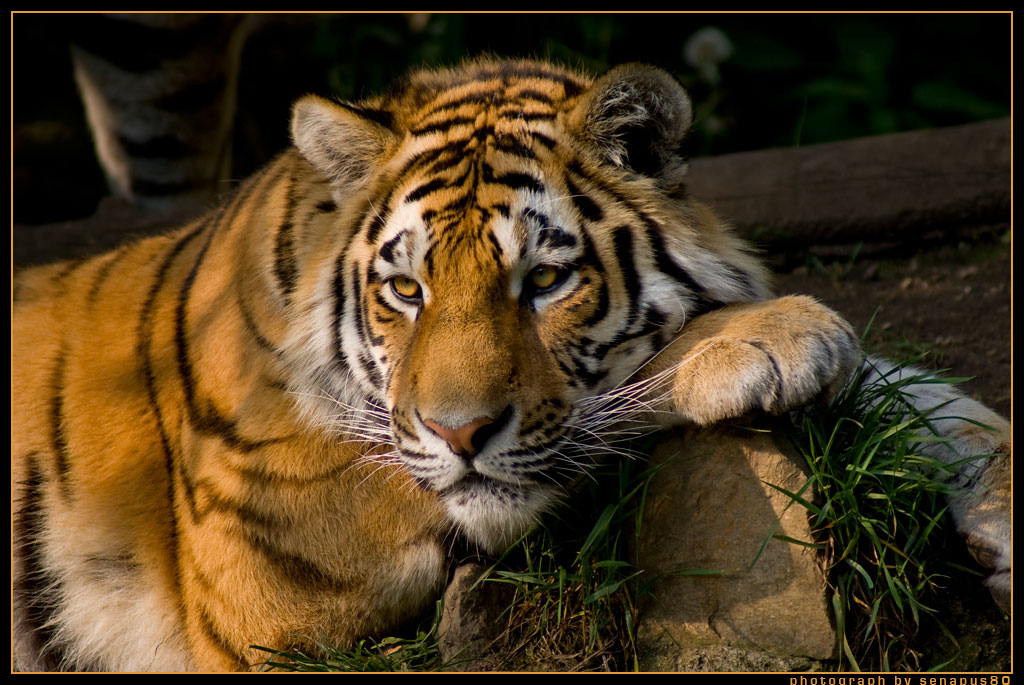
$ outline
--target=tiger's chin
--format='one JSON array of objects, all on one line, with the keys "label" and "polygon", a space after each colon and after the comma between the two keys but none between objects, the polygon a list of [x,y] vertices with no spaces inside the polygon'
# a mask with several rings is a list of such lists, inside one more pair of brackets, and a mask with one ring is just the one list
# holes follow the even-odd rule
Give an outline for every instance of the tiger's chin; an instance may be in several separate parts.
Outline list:
[{"label": "tiger's chin", "polygon": [[553,508],[561,497],[562,489],[552,485],[526,484],[513,484],[501,482],[476,474],[472,474],[441,491],[441,498],[452,520],[470,542],[476,544],[485,552],[495,554],[502,552],[535,526],[543,513]]}]

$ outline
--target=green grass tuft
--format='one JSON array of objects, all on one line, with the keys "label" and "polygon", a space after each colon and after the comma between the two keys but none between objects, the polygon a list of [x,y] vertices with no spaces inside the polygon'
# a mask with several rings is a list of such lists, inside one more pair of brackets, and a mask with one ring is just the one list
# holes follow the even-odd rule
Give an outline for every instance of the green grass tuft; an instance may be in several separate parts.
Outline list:
[{"label": "green grass tuft", "polygon": [[510,549],[490,571],[489,581],[513,585],[515,596],[507,612],[508,625],[499,648],[505,668],[518,670],[537,669],[571,671],[589,670],[616,671],[639,669],[635,636],[637,598],[641,573],[631,557],[635,547],[630,538],[640,528],[648,484],[656,469],[644,469],[640,461],[623,460],[606,468],[581,492],[573,496],[573,508],[547,519],[539,528]]},{"label": "green grass tuft", "polygon": [[832,581],[832,601],[840,647],[840,668],[887,670],[919,667],[914,639],[925,619],[937,621],[930,603],[937,589],[948,584],[952,568],[946,561],[944,525],[946,517],[945,496],[962,463],[950,465],[921,453],[925,444],[945,441],[932,430],[928,417],[914,408],[906,398],[916,384],[957,382],[962,379],[942,379],[926,372],[900,379],[895,371],[882,381],[854,384],[827,406],[813,406],[794,416],[790,437],[805,461],[818,497],[813,501],[792,495],[810,513],[812,525],[824,544]]},{"label": "green grass tuft", "polygon": [[368,672],[441,671],[451,665],[444,663],[437,645],[436,633],[441,615],[441,600],[435,603],[434,615],[424,620],[412,637],[386,637],[380,640],[363,639],[354,645],[346,648],[340,648],[317,641],[319,653],[310,655],[302,651],[281,651],[255,645],[251,648],[268,654],[267,660],[262,665],[264,670],[280,670],[297,672]]}]

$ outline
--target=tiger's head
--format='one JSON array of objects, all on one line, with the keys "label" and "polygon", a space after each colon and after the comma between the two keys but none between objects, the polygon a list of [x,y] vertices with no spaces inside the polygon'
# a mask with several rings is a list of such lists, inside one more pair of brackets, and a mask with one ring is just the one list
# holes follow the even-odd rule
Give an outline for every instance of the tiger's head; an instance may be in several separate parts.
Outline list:
[{"label": "tiger's head", "polygon": [[528,530],[602,450],[602,433],[618,420],[631,395],[620,387],[695,315],[729,302],[756,299],[767,294],[762,268],[708,210],[687,198],[681,182],[687,166],[679,151],[692,121],[691,104],[683,88],[666,72],[640,64],[619,67],[596,79],[538,62],[477,61],[452,70],[416,73],[383,96],[353,104],[338,104],[310,96],[295,105],[291,132],[298,151],[324,178],[339,209],[335,235],[308,249],[324,254],[309,279],[306,318],[293,332],[293,345],[303,348],[303,398],[322,423],[340,418],[345,432],[395,446],[390,454],[422,487],[437,493],[462,532],[485,549],[498,550]]}]

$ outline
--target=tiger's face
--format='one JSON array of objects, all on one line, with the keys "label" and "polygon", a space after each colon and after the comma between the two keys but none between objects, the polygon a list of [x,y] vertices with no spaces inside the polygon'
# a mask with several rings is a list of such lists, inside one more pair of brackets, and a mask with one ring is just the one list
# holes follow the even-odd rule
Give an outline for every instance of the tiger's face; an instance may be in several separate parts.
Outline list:
[{"label": "tiger's face", "polygon": [[[686,313],[674,298],[665,309],[630,298],[623,271],[604,266],[616,262],[608,244],[597,244],[584,228],[556,160],[510,158],[494,143],[498,133],[486,140],[479,161],[463,154],[451,173],[468,177],[461,185],[422,192],[433,180],[415,176],[399,188],[378,237],[360,250],[352,273],[363,289],[352,316],[365,325],[365,335],[346,343],[370,352],[364,380],[379,395],[389,413],[391,433],[406,470],[425,487],[440,494],[452,516],[471,537],[497,547],[520,535],[586,466],[585,455],[579,453],[583,398],[610,390],[658,348],[663,326],[679,328]],[[491,173],[497,167],[530,185],[524,189],[499,180],[472,182],[469,177]],[[447,147],[457,131],[442,139]],[[457,204],[457,210],[436,209]]]},{"label": "tiger's face", "polygon": [[439,83],[423,76],[389,96],[357,106],[341,107],[315,99],[299,101],[292,131],[301,153],[332,179],[336,203],[354,205],[351,236],[325,276],[341,301],[334,325],[346,367],[373,408],[366,413],[394,446],[393,455],[420,486],[437,493],[465,535],[488,550],[499,550],[530,528],[602,451],[603,435],[630,403],[642,403],[628,391],[616,390],[694,315],[722,303],[756,297],[757,271],[703,281],[694,274],[721,266],[737,250],[725,235],[701,235],[700,212],[682,198],[677,185],[683,164],[675,152],[691,121],[686,93],[666,74],[650,68],[626,67],[592,83],[576,75],[531,63],[478,63],[462,72],[447,72]]}]

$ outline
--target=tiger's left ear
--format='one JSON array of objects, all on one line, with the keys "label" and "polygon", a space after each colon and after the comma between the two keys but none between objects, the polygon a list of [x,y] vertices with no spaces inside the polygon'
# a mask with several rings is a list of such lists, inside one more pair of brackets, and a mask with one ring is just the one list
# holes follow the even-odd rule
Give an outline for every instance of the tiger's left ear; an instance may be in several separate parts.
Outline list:
[{"label": "tiger's left ear", "polygon": [[687,164],[679,149],[692,123],[692,108],[690,100],[682,86],[668,73],[652,66],[640,64],[626,64],[614,68],[596,80],[584,94],[569,116],[569,124],[585,141],[596,147],[599,154],[609,163],[652,178],[664,187],[672,187],[680,183],[687,170]]},{"label": "tiger's left ear", "polygon": [[306,96],[296,102],[293,108],[291,126],[292,139],[301,154],[318,169],[331,179],[333,188],[337,191],[366,181],[373,171],[382,161],[387,151],[397,138],[385,125],[388,113],[334,102],[315,96]]}]

